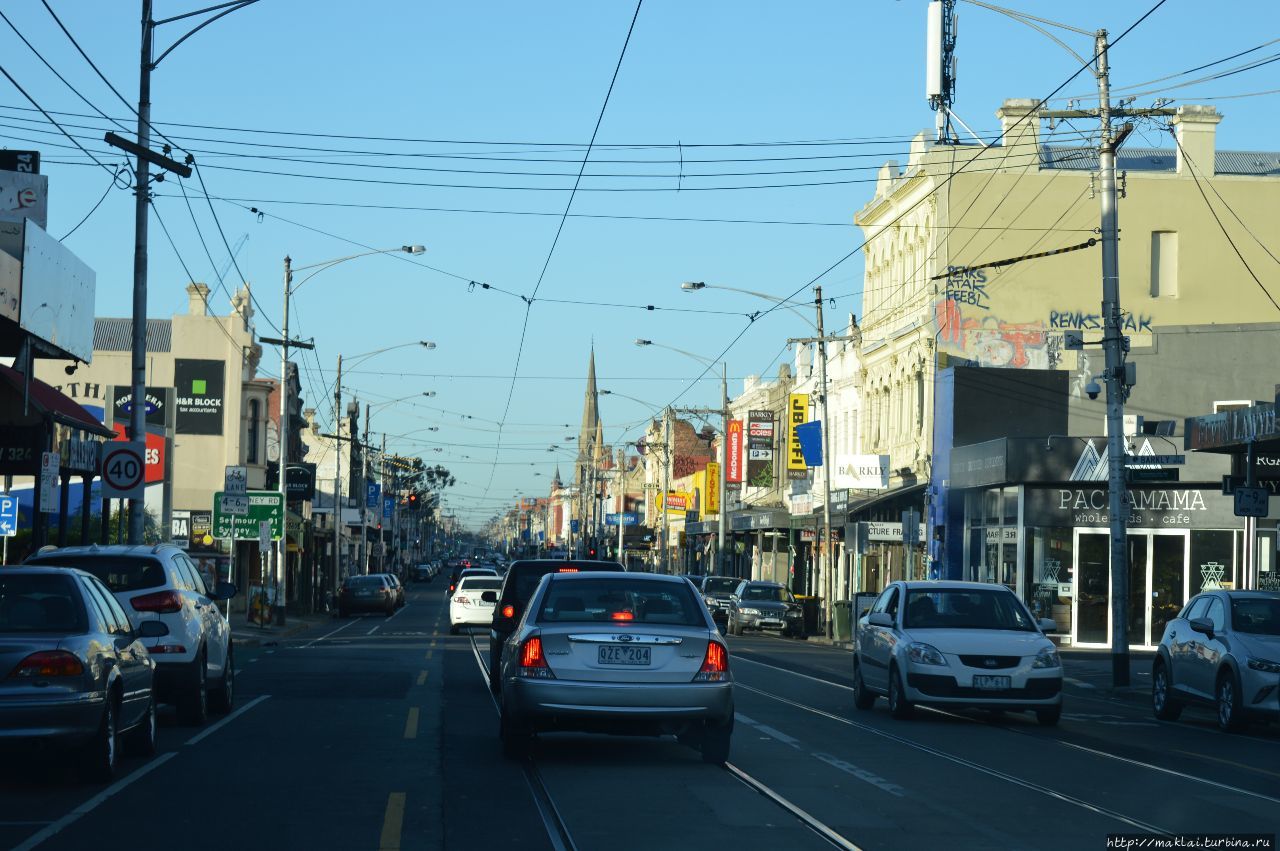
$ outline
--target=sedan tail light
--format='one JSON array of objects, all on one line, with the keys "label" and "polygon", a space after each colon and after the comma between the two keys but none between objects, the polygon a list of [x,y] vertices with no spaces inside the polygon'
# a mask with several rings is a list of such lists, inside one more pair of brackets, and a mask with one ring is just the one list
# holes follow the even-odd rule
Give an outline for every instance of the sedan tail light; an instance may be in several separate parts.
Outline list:
[{"label": "sedan tail light", "polygon": [[182,600],[178,591],[169,590],[135,597],[130,600],[130,604],[136,611],[145,612],[168,613],[176,613],[182,610]]},{"label": "sedan tail light", "polygon": [[66,676],[78,676],[84,674],[84,667],[79,658],[70,652],[57,650],[53,651],[40,651],[29,655],[20,662],[9,675],[11,678],[26,679],[41,679]]},{"label": "sedan tail light", "polygon": [[521,649],[520,676],[530,678],[555,679],[554,675],[547,664],[542,645],[541,638],[537,636],[527,638]]},{"label": "sedan tail light", "polygon": [[694,682],[724,682],[728,676],[728,655],[725,646],[716,640],[709,640],[702,666],[694,678]]},{"label": "sedan tail light", "polygon": [[456,595],[454,599],[460,604],[467,605],[469,604],[469,600],[466,596],[460,595]]}]

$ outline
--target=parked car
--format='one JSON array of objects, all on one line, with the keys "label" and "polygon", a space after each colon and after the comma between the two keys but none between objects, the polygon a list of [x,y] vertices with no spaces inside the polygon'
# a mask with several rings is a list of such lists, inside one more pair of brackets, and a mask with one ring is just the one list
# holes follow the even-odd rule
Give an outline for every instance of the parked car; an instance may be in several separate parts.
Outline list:
[{"label": "parked car", "polygon": [[468,575],[462,578],[456,591],[450,600],[450,634],[458,634],[461,627],[478,625],[489,626],[492,622],[495,605],[494,601],[485,601],[482,596],[485,591],[497,592],[501,587],[501,580],[495,576]]},{"label": "parked car", "polygon": [[200,572],[182,549],[170,544],[149,545],[93,545],[62,548],[33,556],[26,564],[74,567],[92,574],[112,591],[115,599],[127,613],[136,628],[144,618],[158,618],[170,631],[164,638],[148,637],[144,642],[150,655],[155,657],[155,693],[158,701],[176,705],[185,724],[202,725],[211,711],[221,714],[230,713],[234,699],[234,651],[228,619],[216,603],[232,598],[238,591],[233,584],[220,581],[214,589],[207,588]]},{"label": "parked car", "polygon": [[676,734],[681,741],[699,748],[704,761],[722,765],[728,758],[734,719],[733,688],[727,650],[701,598],[683,577],[609,571],[597,572],[547,573],[541,578],[525,612],[503,645],[498,669],[501,697],[500,735],[506,756],[522,759],[535,732],[565,730],[613,733]]},{"label": "parked car", "polygon": [[891,583],[856,625],[854,653],[854,705],[861,710],[870,709],[879,695],[886,695],[893,718],[909,718],[915,704],[1033,712],[1041,726],[1056,726],[1061,714],[1063,673],[1057,650],[1044,633],[1054,629],[1052,619],[1035,620],[1020,599],[1008,587],[988,583],[917,581]]},{"label": "parked car", "polygon": [[435,577],[435,572],[431,564],[424,563],[415,565],[412,569],[410,576],[411,580],[416,583],[421,582],[429,582]]},{"label": "parked car", "polygon": [[728,624],[729,600],[741,583],[741,579],[733,577],[719,576],[705,576],[698,587],[711,614],[717,625],[728,631]]},{"label": "parked car", "polygon": [[513,561],[505,574],[500,592],[483,592],[482,598],[487,600],[491,593],[496,606],[490,631],[489,666],[490,688],[495,695],[499,693],[499,681],[496,673],[503,645],[516,627],[541,578],[550,573],[565,574],[584,572],[625,571],[624,567],[616,562],[596,561],[574,561],[554,559],[532,559]]},{"label": "parked car", "polygon": [[0,746],[50,745],[76,753],[87,778],[106,783],[116,774],[119,740],[131,751],[145,756],[156,752],[156,718],[154,686],[156,663],[143,645],[143,638],[156,639],[169,635],[167,626],[155,617],[140,621],[136,629],[111,592],[92,574],[68,568],[35,566],[0,570]]},{"label": "parked car", "polygon": [[387,577],[380,574],[350,576],[344,581],[339,593],[339,616],[344,618],[358,612],[384,612],[388,617],[394,614],[396,608],[395,593]]},{"label": "parked car", "polygon": [[1215,590],[1197,595],[1166,625],[1152,668],[1152,707],[1156,718],[1176,721],[1186,703],[1210,704],[1216,711],[1218,727],[1227,732],[1243,729],[1251,719],[1280,719],[1280,592]]},{"label": "parked car", "polygon": [[746,630],[778,630],[785,636],[804,636],[803,609],[787,587],[772,582],[739,580],[739,584],[729,597],[727,603],[727,629],[730,635],[743,635]]},{"label": "parked car", "polygon": [[402,607],[406,604],[404,587],[397,575],[390,573],[381,573],[379,574],[371,574],[384,577],[392,588],[395,607],[398,608]]}]

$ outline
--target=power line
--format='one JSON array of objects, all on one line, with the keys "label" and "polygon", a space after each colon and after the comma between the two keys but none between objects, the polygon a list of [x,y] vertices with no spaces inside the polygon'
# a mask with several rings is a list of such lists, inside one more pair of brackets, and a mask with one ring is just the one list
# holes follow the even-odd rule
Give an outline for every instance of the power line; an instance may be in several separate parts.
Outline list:
[{"label": "power line", "polygon": [[[114,176],[115,171],[101,162],[55,120],[40,105],[13,77],[4,66],[0,65],[0,71],[19,92],[56,127],[69,139],[98,166]],[[139,190],[145,192],[145,186]]]},{"label": "power line", "polygon": [[122,166],[117,169],[102,196],[76,225],[59,239],[59,242],[63,242],[77,231],[98,209],[106,199],[113,188],[116,188],[120,175],[128,172],[127,166]]}]

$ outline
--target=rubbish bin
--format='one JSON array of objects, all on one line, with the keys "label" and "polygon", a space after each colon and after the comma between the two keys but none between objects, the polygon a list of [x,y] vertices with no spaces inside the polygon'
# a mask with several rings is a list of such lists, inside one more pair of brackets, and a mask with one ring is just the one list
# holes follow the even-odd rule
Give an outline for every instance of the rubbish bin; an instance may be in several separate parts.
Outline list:
[{"label": "rubbish bin", "polygon": [[837,600],[834,604],[833,612],[834,628],[833,640],[838,641],[851,641],[851,630],[852,600]]},{"label": "rubbish bin", "polygon": [[825,626],[821,621],[821,610],[823,598],[815,596],[801,596],[797,595],[795,600],[802,605],[804,629],[806,635],[820,635],[825,634]]}]

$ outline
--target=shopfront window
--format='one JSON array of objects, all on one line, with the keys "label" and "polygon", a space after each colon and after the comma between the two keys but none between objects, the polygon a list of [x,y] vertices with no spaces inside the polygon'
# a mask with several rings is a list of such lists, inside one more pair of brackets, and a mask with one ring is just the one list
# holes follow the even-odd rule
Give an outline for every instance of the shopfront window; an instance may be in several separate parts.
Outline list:
[{"label": "shopfront window", "polygon": [[1058,633],[1069,633],[1071,628],[1073,537],[1071,528],[1037,527],[1026,530],[1027,538],[1022,586],[1024,602],[1037,618],[1053,618]]},{"label": "shopfront window", "polygon": [[1236,587],[1236,546],[1237,532],[1230,530],[1191,530],[1190,535],[1190,595],[1221,588],[1231,589]]}]

